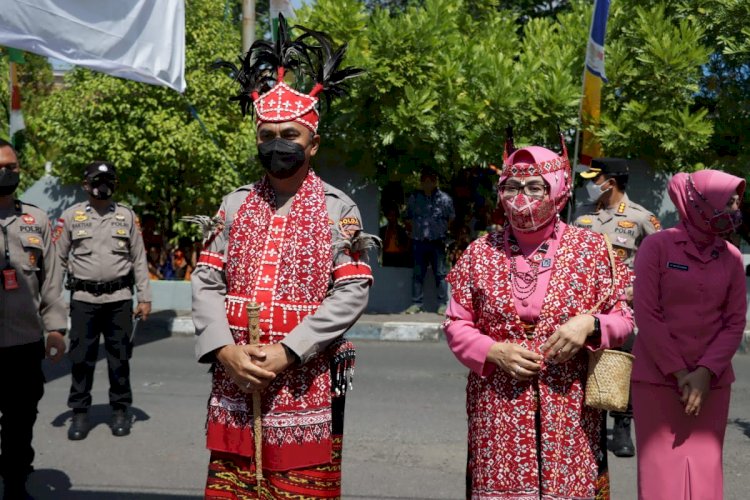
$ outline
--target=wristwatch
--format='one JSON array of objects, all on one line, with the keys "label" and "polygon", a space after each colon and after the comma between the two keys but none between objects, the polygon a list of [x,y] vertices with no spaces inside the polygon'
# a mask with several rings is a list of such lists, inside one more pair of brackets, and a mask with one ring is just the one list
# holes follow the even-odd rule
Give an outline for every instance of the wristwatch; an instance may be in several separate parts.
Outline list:
[{"label": "wristwatch", "polygon": [[598,317],[599,316],[594,315],[594,329],[592,335],[592,336],[597,337],[601,335],[601,328],[600,321]]}]

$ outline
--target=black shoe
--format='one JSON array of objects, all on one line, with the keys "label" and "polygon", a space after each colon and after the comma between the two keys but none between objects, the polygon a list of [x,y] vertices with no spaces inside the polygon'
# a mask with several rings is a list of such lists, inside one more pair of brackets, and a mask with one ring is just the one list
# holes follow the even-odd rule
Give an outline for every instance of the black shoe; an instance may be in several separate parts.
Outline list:
[{"label": "black shoe", "polygon": [[112,434],[119,437],[129,435],[131,427],[131,422],[126,410],[118,409],[113,411],[111,426]]},{"label": "black shoe", "polygon": [[613,435],[611,446],[611,450],[616,457],[631,457],[635,455],[635,449],[631,437],[631,419],[627,417],[616,417],[614,420]]},{"label": "black shoe", "polygon": [[68,431],[68,440],[82,440],[86,438],[90,430],[90,425],[87,413],[74,413],[72,421]]},{"label": "black shoe", "polygon": [[26,488],[26,480],[15,480],[11,481],[6,479],[4,483],[4,489],[3,500],[33,500],[33,497],[30,496]]}]

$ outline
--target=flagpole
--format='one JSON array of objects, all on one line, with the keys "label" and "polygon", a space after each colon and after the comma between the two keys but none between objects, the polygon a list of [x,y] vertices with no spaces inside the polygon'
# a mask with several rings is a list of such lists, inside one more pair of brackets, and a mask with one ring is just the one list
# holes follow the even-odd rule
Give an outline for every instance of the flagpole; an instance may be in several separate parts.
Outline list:
[{"label": "flagpole", "polygon": [[582,117],[583,100],[585,92],[585,81],[586,65],[584,60],[584,66],[582,76],[581,93],[575,131],[574,152],[571,176],[571,192],[570,199],[571,205],[567,215],[567,223],[570,223],[572,218],[575,207],[575,191],[576,169],[578,165],[579,142],[581,133],[580,132],[580,128]]},{"label": "flagpole", "polygon": [[[585,96],[585,78],[587,69],[586,65],[587,61],[585,56],[581,80],[581,98],[579,102],[579,106],[576,124],[574,147],[574,152],[571,176],[571,194],[570,199],[571,205],[567,217],[567,222],[570,224],[575,207],[575,189],[576,169],[578,165],[578,158],[580,142],[580,128],[582,120],[582,116],[583,100]],[[590,25],[589,36],[586,43],[586,54],[588,54],[588,46],[593,35],[594,19],[594,12],[596,8],[596,4],[594,4],[594,11],[592,11],[592,19]]]},{"label": "flagpole", "polygon": [[[13,74],[14,70],[13,65],[14,64],[10,59],[10,54],[9,56],[9,60],[8,87],[8,95],[9,99],[8,104],[8,113],[7,118],[9,142],[13,143],[13,139],[11,136],[11,120],[13,93]],[[7,54],[7,48],[6,51]]]}]

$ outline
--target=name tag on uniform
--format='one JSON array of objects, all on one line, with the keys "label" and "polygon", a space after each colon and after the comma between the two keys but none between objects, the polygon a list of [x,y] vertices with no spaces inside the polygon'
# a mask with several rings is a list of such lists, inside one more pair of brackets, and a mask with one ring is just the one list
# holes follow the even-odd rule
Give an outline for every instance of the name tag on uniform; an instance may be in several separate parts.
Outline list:
[{"label": "name tag on uniform", "polygon": [[3,281],[3,285],[5,290],[11,290],[18,289],[19,285],[17,281],[16,273],[15,269],[7,268],[2,270]]},{"label": "name tag on uniform", "polygon": [[684,271],[688,271],[689,269],[687,265],[672,262],[668,262],[667,265],[668,268],[673,269]]}]

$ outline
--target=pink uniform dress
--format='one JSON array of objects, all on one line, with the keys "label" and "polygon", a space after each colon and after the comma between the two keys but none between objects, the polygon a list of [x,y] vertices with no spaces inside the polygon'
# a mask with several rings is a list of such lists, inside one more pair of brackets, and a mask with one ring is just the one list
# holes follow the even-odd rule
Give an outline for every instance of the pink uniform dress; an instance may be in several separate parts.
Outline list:
[{"label": "pink uniform dress", "polygon": [[[709,232],[708,219],[716,209],[722,209],[732,194],[742,194],[745,181],[721,172],[706,170],[691,174],[677,174],[670,183],[669,194],[677,207],[682,220],[678,226],[647,237],[640,248],[635,261],[634,308],[639,331],[635,344],[632,392],[638,457],[638,482],[639,500],[721,500],[723,496],[722,450],[730,399],[730,385],[735,380],[731,360],[739,347],[746,321],[746,287],[742,257],[737,248]],[[685,369],[691,371],[702,366],[712,373],[711,388],[698,416],[686,415],[673,373]]]}]

